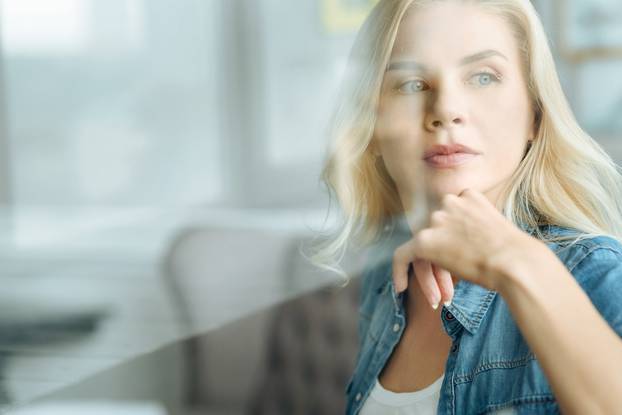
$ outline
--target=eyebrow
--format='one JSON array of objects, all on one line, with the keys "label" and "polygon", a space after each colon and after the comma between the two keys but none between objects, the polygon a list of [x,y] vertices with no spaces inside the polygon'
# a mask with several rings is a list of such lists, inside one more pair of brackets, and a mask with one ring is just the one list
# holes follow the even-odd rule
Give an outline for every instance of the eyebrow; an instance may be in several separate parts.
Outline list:
[{"label": "eyebrow", "polygon": [[[488,49],[462,58],[459,62],[459,65],[462,66],[481,60],[485,59],[489,57],[496,56],[500,57],[506,60],[509,60],[506,56],[496,50]],[[402,61],[400,62],[392,62],[387,65],[386,71],[397,70],[420,70],[425,71],[427,66],[414,61]]]}]

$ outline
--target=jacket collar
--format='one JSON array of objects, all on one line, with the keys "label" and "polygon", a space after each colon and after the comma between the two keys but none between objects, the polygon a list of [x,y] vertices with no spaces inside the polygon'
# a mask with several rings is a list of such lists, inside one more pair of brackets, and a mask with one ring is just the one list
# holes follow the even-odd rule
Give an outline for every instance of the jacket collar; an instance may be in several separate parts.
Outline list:
[{"label": "jacket collar", "polygon": [[[447,309],[460,323],[467,330],[472,334],[476,333],[489,308],[497,293],[496,291],[489,290],[483,287],[465,280],[459,280],[454,288],[454,296],[450,307],[441,306]],[[394,284],[392,278],[392,255],[389,255],[388,265],[385,269],[387,270],[383,278],[379,281],[380,285],[376,292],[380,295],[390,295],[393,303],[396,314],[405,315],[404,299],[405,293],[396,294]],[[397,219],[394,229],[390,229],[389,242],[390,249],[384,253],[392,253],[394,249],[412,237],[412,234],[404,217]]]},{"label": "jacket collar", "polygon": [[[465,280],[459,280],[454,288],[454,296],[449,307],[442,306],[454,316],[462,325],[467,330],[472,334],[476,333],[489,308],[497,293],[496,291],[489,290],[483,287]],[[404,301],[405,293],[396,294],[394,284],[392,278],[392,266],[388,265],[387,272],[384,280],[377,291],[378,295],[390,295],[393,303],[395,312],[400,315],[405,316],[406,311],[404,305]]]},{"label": "jacket collar", "polygon": [[[459,280],[454,288],[454,296],[449,307],[441,306],[446,308],[471,334],[475,334],[479,328],[491,304],[498,293],[465,280]],[[392,252],[400,245],[413,237],[405,217],[401,216],[385,229],[388,234],[387,244],[384,251],[388,262],[386,275],[379,282],[377,293],[381,295],[390,295],[392,299],[396,313],[405,315],[405,309],[403,303],[405,293],[396,294],[392,278]],[[569,229],[553,225],[542,225],[541,229],[544,233],[561,234],[573,231]],[[554,244],[548,244],[551,249],[555,250],[559,247]],[[532,234],[532,231],[521,226],[524,231]]]},{"label": "jacket collar", "polygon": [[[490,290],[465,280],[459,280],[454,288],[454,296],[449,307],[443,306],[472,334],[476,333],[498,292]],[[393,251],[400,245],[412,238],[412,233],[405,216],[401,215],[396,218],[385,228],[387,239],[389,250],[384,251],[388,260],[387,272],[376,292],[385,295],[390,295],[392,299],[396,312],[405,315],[404,302],[404,293],[396,294],[393,283],[391,259]],[[574,234],[576,230],[555,225],[540,225],[540,230],[545,234],[553,235]],[[546,243],[555,252],[560,246],[556,243]],[[533,235],[535,231],[524,226],[519,226],[522,230]]]}]

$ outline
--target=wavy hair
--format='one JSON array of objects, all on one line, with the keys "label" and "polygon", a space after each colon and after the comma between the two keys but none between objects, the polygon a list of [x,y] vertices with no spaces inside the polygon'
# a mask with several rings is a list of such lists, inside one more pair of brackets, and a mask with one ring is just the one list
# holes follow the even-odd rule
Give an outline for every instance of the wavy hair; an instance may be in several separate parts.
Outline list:
[{"label": "wavy hair", "polygon": [[[535,237],[546,242],[575,241],[595,236],[608,235],[622,242],[622,178],[619,168],[597,142],[578,125],[561,87],[546,35],[536,11],[528,0],[380,0],[364,23],[355,40],[349,59],[348,67],[329,130],[330,144],[321,178],[328,188],[330,201],[335,196],[340,205],[339,229],[331,231],[329,238],[318,244],[310,260],[318,266],[335,271],[348,281],[349,277],[339,265],[351,241],[359,248],[379,240],[386,231],[394,228],[395,217],[404,213],[396,186],[381,160],[373,155],[371,146],[384,70],[389,60],[400,22],[408,9],[440,1],[455,1],[474,4],[505,19],[512,30],[520,50],[527,86],[536,117],[537,132],[531,145],[506,185],[500,197],[502,213],[511,222],[525,230],[532,230]],[[543,232],[540,226],[547,224],[571,228],[572,232],[555,236]]]}]

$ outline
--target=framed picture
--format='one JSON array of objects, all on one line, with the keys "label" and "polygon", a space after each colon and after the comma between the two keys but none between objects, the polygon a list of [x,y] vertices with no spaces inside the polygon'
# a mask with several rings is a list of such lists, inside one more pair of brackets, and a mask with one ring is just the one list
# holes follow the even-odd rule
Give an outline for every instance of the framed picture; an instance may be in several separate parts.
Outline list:
[{"label": "framed picture", "polygon": [[593,59],[606,58],[622,58],[622,1],[616,0],[555,0],[555,14],[558,20],[558,46],[563,57],[573,62],[580,62]]},{"label": "framed picture", "polygon": [[378,0],[321,0],[322,19],[324,27],[327,31],[332,33],[339,32],[353,32],[357,31],[371,10]]}]

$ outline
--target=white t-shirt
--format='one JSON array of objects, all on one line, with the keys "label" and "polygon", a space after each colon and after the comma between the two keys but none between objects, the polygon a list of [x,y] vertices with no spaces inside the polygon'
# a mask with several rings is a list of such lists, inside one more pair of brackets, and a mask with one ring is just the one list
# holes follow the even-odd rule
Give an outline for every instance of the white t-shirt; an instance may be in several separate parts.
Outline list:
[{"label": "white t-shirt", "polygon": [[438,403],[440,396],[440,391],[444,376],[444,374],[433,383],[425,388],[414,392],[396,393],[385,389],[376,378],[375,385],[360,411],[360,415],[436,415]]}]

